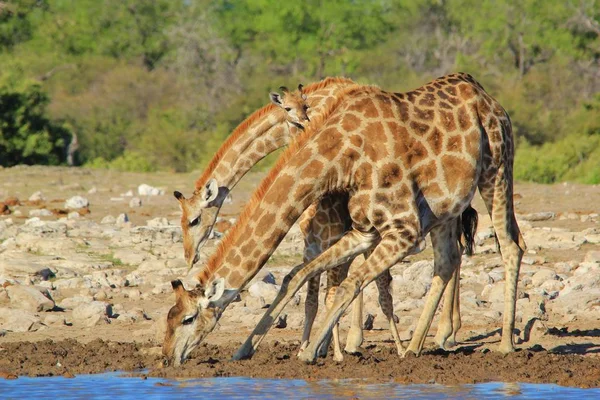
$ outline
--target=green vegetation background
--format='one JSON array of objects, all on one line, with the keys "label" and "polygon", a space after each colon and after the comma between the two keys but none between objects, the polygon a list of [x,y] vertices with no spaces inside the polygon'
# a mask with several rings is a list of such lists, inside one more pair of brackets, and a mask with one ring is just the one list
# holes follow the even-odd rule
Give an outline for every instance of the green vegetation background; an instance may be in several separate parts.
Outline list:
[{"label": "green vegetation background", "polygon": [[282,85],[306,84],[328,76],[344,75],[364,84],[375,84],[392,91],[409,90],[445,73],[463,71],[471,73],[510,113],[517,138],[516,179],[549,183],[565,180],[600,183],[600,0],[517,0],[316,0],[294,1],[264,0],[0,0],[0,165],[31,164],[68,164],[141,171],[169,170],[178,171],[200,170],[239,121],[268,101],[268,92]]}]

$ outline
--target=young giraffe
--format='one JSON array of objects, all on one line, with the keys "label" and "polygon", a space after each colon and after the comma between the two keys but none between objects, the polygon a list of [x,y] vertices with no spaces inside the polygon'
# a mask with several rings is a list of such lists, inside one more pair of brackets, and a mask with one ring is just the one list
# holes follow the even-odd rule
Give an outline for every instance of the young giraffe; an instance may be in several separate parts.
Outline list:
[{"label": "young giraffe", "polygon": [[[351,80],[343,78],[328,78],[304,89],[299,85],[299,93],[291,93],[284,87],[284,96],[271,92],[271,99],[274,104],[266,106],[254,113],[235,130],[214,156],[208,167],[196,183],[196,190],[191,198],[185,199],[181,193],[175,192],[182,210],[181,224],[183,236],[185,258],[190,267],[198,260],[199,250],[207,240],[226,196],[251,167],[274,150],[287,145],[308,120],[307,111],[310,107],[314,116],[335,99],[336,94],[341,88],[354,84]],[[308,262],[339,239],[347,229],[347,196],[341,202],[334,193],[311,207],[302,219],[305,247],[304,262]],[[309,281],[305,305],[305,327],[303,333],[301,350],[307,346],[310,333],[318,308],[319,276]],[[346,344],[346,352],[356,352],[362,341],[362,295],[355,305],[351,327]],[[328,271],[327,292],[332,293],[347,273],[348,265]],[[386,316],[393,314],[391,297],[387,288],[382,293],[382,308]],[[338,327],[334,331],[334,357],[338,360],[343,359],[339,339]],[[394,337],[400,343],[394,323],[391,330]],[[279,112],[280,106],[285,112]],[[322,350],[327,352],[327,345]]]},{"label": "young giraffe", "polygon": [[[178,280],[172,282],[176,295],[176,303],[169,313],[163,352],[177,363],[182,362],[213,328],[226,307],[266,261],[300,214],[313,202],[326,193],[344,191],[350,193],[349,208],[354,228],[336,244],[307,265],[297,266],[286,278],[276,302],[296,291],[307,278],[371,249],[373,253],[358,270],[351,272],[337,292],[335,303],[319,336],[300,356],[311,361],[334,323],[357,293],[380,274],[412,251],[418,251],[418,243],[431,231],[436,263],[435,274],[426,305],[408,350],[418,354],[443,290],[459,262],[457,219],[470,202],[477,185],[485,185],[489,180],[480,178],[495,175],[493,191],[481,190],[482,195],[494,194],[487,204],[493,204],[492,217],[507,269],[506,304],[501,351],[512,351],[516,282],[523,245],[512,209],[512,182],[509,177],[512,165],[512,145],[509,119],[503,109],[468,75],[460,74],[441,78],[417,90],[403,94],[386,93],[376,88],[351,87],[314,124],[322,130],[312,137],[311,127],[284,154],[256,192],[238,221],[198,277],[201,283],[195,290],[186,291]],[[498,136],[503,152],[497,159],[494,154],[495,146],[489,146],[488,136]],[[491,152],[490,159],[502,161],[483,170],[481,161],[486,152]],[[271,325],[263,318],[254,333],[265,331]],[[268,311],[273,314],[275,302]],[[241,355],[249,348],[242,346]]]}]

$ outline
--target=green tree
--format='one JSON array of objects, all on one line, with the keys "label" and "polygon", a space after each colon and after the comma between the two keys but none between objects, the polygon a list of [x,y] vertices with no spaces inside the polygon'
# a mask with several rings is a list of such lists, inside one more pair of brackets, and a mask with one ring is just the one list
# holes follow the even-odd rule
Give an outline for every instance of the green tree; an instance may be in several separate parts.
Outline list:
[{"label": "green tree", "polygon": [[19,88],[9,85],[0,85],[0,165],[9,166],[20,164],[50,164],[55,165],[64,161],[66,147],[71,137],[71,132],[65,127],[49,120],[45,110],[49,100],[48,96],[41,89],[40,85],[36,83],[28,83]]}]

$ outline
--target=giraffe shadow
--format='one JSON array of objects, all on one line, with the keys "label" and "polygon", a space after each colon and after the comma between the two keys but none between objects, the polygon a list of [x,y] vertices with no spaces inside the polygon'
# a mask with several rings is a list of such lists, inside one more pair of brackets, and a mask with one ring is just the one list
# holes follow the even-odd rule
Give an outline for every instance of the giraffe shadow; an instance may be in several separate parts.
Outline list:
[{"label": "giraffe shadow", "polygon": [[549,350],[550,353],[566,355],[569,354],[580,355],[589,354],[600,353],[600,344],[594,343],[580,343],[576,344],[569,344],[557,346]]},{"label": "giraffe shadow", "polygon": [[502,329],[500,328],[497,329],[470,337],[465,340],[465,342],[475,342],[490,338],[501,334]]},{"label": "giraffe shadow", "polygon": [[577,329],[572,331],[569,331],[568,327],[564,327],[560,328],[553,327],[548,329],[547,334],[560,337],[600,337],[600,329],[596,329],[582,330]]},{"label": "giraffe shadow", "polygon": [[431,349],[423,351],[423,355],[446,356],[452,354],[457,354],[470,355],[476,352],[483,344],[477,344],[463,345],[459,342],[456,347],[451,350],[447,350],[439,348]]}]

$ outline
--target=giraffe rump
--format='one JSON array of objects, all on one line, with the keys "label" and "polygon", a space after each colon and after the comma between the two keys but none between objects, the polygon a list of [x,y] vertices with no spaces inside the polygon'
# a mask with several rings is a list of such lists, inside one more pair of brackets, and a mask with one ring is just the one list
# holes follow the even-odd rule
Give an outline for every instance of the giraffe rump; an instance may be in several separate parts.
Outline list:
[{"label": "giraffe rump", "polygon": [[[217,167],[223,156],[233,145],[238,140],[241,135],[245,134],[248,128],[253,125],[256,121],[274,110],[277,107],[271,103],[263,107],[253,113],[239,125],[235,129],[216,152],[211,161],[203,173],[197,180],[195,184],[195,191],[201,190],[210,178],[214,171]],[[350,79],[343,77],[328,77],[320,81],[302,88],[303,93],[308,94],[321,89],[332,84],[341,84],[346,83],[351,85],[355,83]]]}]

